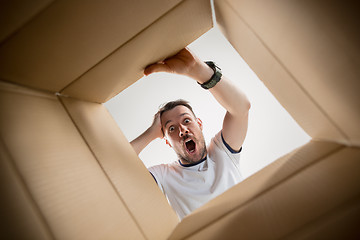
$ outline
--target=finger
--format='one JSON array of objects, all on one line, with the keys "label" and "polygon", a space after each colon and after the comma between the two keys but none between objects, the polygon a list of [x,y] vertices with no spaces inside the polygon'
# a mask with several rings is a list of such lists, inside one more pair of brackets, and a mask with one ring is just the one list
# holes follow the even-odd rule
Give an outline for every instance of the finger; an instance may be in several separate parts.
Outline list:
[{"label": "finger", "polygon": [[171,72],[170,68],[165,64],[163,63],[154,63],[156,64],[149,65],[149,66],[145,68],[144,73],[146,76],[153,73],[158,72]]}]

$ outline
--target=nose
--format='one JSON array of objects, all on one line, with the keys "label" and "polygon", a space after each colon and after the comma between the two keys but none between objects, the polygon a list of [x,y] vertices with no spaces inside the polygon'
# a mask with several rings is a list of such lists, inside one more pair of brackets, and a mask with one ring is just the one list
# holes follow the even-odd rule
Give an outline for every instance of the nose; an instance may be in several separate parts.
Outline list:
[{"label": "nose", "polygon": [[187,128],[183,126],[180,125],[179,128],[179,136],[182,137],[186,134],[190,133],[189,132]]}]

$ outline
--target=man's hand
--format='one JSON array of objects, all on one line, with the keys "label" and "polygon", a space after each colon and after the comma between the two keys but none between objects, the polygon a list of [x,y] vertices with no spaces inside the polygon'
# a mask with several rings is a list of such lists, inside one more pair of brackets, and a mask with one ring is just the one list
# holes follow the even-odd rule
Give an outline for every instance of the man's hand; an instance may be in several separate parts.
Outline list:
[{"label": "man's hand", "polygon": [[145,76],[155,72],[163,72],[179,74],[186,75],[188,73],[195,63],[195,59],[194,57],[187,48],[184,48],[176,54],[162,61],[150,65],[145,68],[144,72]]},{"label": "man's hand", "polygon": [[154,138],[154,139],[158,138],[162,138],[164,137],[161,124],[160,118],[160,114],[159,112],[154,115],[154,119],[152,124],[149,129],[150,132],[151,130],[151,134]]},{"label": "man's hand", "polygon": [[202,61],[195,56],[188,48],[184,48],[176,54],[164,60],[150,65],[145,68],[144,74],[147,75],[157,72],[162,72],[178,74],[187,76],[196,80],[201,83],[207,81],[212,75],[215,72]]},{"label": "man's hand", "polygon": [[131,144],[137,154],[139,155],[142,150],[151,142],[157,138],[164,138],[163,133],[161,128],[160,115],[158,112],[156,115],[155,113],[154,119],[152,124],[148,129],[135,139],[131,142]]}]

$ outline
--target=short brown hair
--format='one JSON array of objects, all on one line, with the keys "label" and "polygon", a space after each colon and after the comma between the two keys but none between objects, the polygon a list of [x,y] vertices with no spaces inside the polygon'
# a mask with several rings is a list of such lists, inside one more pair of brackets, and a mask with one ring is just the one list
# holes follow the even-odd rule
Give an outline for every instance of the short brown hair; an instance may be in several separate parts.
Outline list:
[{"label": "short brown hair", "polygon": [[162,115],[162,114],[167,111],[171,110],[177,106],[181,105],[186,107],[193,113],[194,117],[196,117],[194,112],[188,101],[182,99],[178,99],[178,100],[168,102],[168,103],[162,105],[159,109],[158,113],[160,114],[160,119]]}]

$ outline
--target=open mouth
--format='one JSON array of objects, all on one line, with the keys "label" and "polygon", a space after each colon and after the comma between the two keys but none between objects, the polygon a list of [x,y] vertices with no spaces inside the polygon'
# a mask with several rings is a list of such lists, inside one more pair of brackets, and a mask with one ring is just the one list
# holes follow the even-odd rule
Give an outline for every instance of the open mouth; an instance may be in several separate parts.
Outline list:
[{"label": "open mouth", "polygon": [[189,139],[187,140],[186,140],[185,144],[186,148],[189,153],[193,153],[195,151],[196,147],[196,145],[194,141],[190,139]]}]

